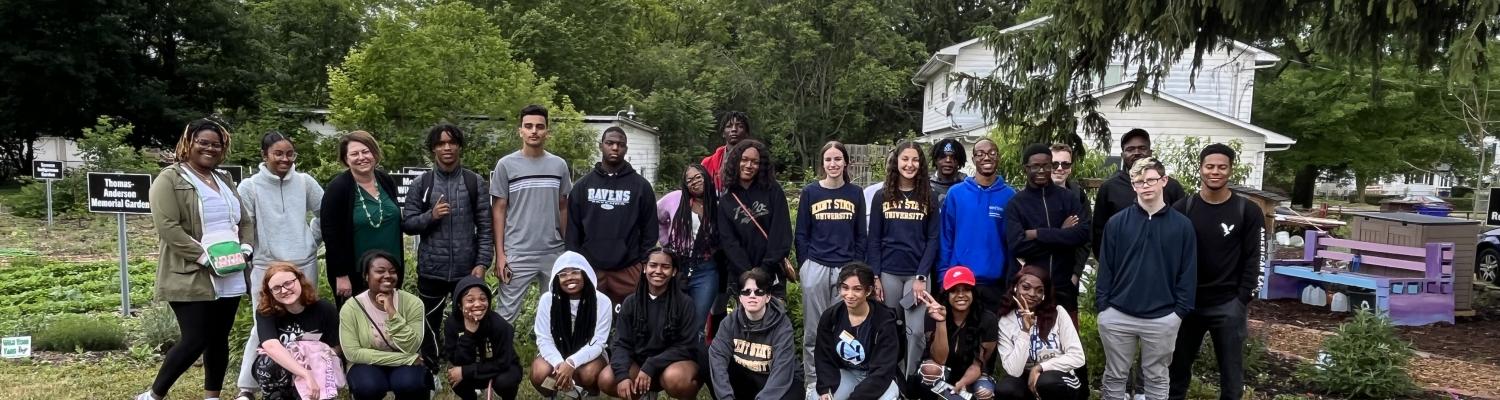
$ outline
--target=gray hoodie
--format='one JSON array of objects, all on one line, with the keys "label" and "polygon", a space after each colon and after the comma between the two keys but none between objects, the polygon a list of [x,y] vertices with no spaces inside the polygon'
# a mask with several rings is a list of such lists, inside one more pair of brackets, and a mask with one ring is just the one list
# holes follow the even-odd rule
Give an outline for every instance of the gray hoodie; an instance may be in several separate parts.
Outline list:
[{"label": "gray hoodie", "polygon": [[255,174],[239,185],[238,189],[247,215],[255,221],[255,228],[259,240],[253,254],[252,264],[258,268],[266,268],[272,261],[284,261],[303,266],[316,263],[318,250],[322,240],[317,216],[320,212],[324,191],[321,185],[308,174],[297,172],[295,166],[283,177],[272,174],[263,162]]}]

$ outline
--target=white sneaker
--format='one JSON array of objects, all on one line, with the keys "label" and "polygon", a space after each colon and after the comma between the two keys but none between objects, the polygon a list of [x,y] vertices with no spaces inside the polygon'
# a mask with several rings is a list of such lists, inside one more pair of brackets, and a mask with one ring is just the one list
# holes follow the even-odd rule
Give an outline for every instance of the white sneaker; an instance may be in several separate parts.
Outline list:
[{"label": "white sneaker", "polygon": [[140,394],[133,399],[138,400],[163,400],[166,398],[164,397],[161,399],[157,399],[152,392],[148,389],[147,391]]},{"label": "white sneaker", "polygon": [[1135,394],[1132,400],[1147,400],[1147,397],[1143,394]]}]

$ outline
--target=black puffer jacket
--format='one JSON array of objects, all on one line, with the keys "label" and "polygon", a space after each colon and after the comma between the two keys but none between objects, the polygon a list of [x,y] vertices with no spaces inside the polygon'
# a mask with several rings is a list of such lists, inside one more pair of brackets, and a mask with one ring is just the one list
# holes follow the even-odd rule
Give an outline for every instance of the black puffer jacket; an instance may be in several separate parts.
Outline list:
[{"label": "black puffer jacket", "polygon": [[[420,277],[453,282],[468,276],[475,266],[488,266],[492,264],[495,246],[488,183],[476,173],[460,166],[453,172],[444,172],[436,168],[419,176],[411,185],[402,208],[402,232],[421,237],[417,258],[418,273]],[[435,221],[431,212],[441,199],[450,205],[450,214]]]}]

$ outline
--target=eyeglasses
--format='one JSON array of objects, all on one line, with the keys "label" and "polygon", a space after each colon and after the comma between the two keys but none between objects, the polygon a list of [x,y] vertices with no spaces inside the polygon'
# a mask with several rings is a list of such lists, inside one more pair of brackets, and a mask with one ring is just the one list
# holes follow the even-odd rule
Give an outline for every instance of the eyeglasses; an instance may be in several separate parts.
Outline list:
[{"label": "eyeglasses", "polygon": [[1054,169],[1052,165],[1025,165],[1025,171],[1034,173],[1037,172],[1044,172],[1049,171]]},{"label": "eyeglasses", "polygon": [[298,280],[294,279],[293,280],[289,280],[279,285],[275,285],[271,286],[272,293],[289,293],[299,284]]},{"label": "eyeglasses", "polygon": [[701,175],[696,175],[686,179],[686,182],[690,184],[698,183],[702,183],[705,182],[705,178]]},{"label": "eyeglasses", "polygon": [[199,140],[194,140],[194,142],[197,146],[209,148],[214,149],[223,149],[223,143],[215,141]]},{"label": "eyeglasses", "polygon": [[294,151],[282,153],[271,153],[269,158],[278,159],[282,159],[290,161],[294,161],[298,158],[298,153]]},{"label": "eyeglasses", "polygon": [[1052,169],[1063,170],[1068,170],[1072,169],[1074,164],[1071,162],[1054,162],[1050,165],[1054,168]]},{"label": "eyeglasses", "polygon": [[743,289],[738,293],[742,296],[749,297],[761,297],[766,295],[768,293],[762,289],[750,289],[746,288],[748,289]]},{"label": "eyeglasses", "polygon": [[998,151],[993,150],[989,151],[983,151],[975,150],[973,154],[973,158],[977,159],[982,158],[994,158],[998,157]]},{"label": "eyeglasses", "polygon": [[1132,181],[1131,183],[1134,188],[1141,189],[1157,185],[1162,181],[1162,178],[1148,178],[1142,181]]}]

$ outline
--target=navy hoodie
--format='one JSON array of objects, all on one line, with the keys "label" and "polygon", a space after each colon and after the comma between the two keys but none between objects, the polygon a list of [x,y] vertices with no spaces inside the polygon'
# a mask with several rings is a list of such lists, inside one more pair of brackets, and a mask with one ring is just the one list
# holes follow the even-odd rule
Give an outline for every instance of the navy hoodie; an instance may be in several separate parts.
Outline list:
[{"label": "navy hoodie", "polygon": [[[1060,288],[1072,288],[1070,277],[1073,273],[1078,248],[1087,245],[1091,233],[1088,214],[1073,191],[1050,184],[1040,187],[1028,186],[1013,197],[1005,209],[1006,239],[1010,256],[1024,260],[1026,264],[1045,266]],[[1079,224],[1067,228],[1062,228],[1064,221],[1070,216],[1079,216]],[[1026,240],[1025,230],[1037,230],[1035,240]]]},{"label": "navy hoodie", "polygon": [[[1092,217],[1093,227],[1092,245],[1095,256],[1099,254],[1102,243],[1101,237],[1106,224],[1113,215],[1134,205],[1137,201],[1137,195],[1132,186],[1128,171],[1121,170],[1114,176],[1105,180],[1097,191]],[[1166,204],[1170,206],[1187,195],[1181,184],[1169,176],[1167,184],[1163,189],[1162,195]]]},{"label": "navy hoodie", "polygon": [[1099,255],[1100,265],[1096,285],[1096,310],[1102,311],[1112,307],[1125,314],[1139,318],[1154,319],[1174,312],[1185,318],[1194,307],[1197,284],[1197,239],[1192,223],[1185,215],[1167,206],[1150,215],[1138,204],[1120,211],[1108,221],[1104,230],[1102,249]]},{"label": "navy hoodie", "polygon": [[659,234],[654,191],[649,182],[635,171],[626,161],[617,172],[608,173],[601,163],[596,164],[594,171],[581,177],[573,186],[568,199],[568,226],[565,239],[567,249],[583,255],[595,269],[606,271],[615,271],[644,261],[649,250],[656,246]]},{"label": "navy hoodie", "polygon": [[981,187],[972,176],[952,187],[942,205],[941,220],[941,249],[939,267],[940,274],[955,265],[967,266],[975,275],[978,286],[1001,286],[1007,274],[1007,266],[1013,263],[1007,253],[1003,235],[1005,228],[1005,207],[1016,192],[1000,178],[993,185],[987,188]]},{"label": "navy hoodie", "polygon": [[462,308],[462,297],[469,288],[479,287],[487,299],[492,299],[492,292],[482,278],[470,276],[460,280],[453,293],[453,309],[445,323],[444,351],[451,365],[461,368],[464,381],[494,381],[504,385],[516,386],[520,384],[522,369],[514,349],[515,335],[514,328],[492,309],[480,320],[477,331],[469,332],[465,326]]},{"label": "navy hoodie", "polygon": [[863,259],[865,224],[865,204],[861,187],[847,183],[836,189],[823,188],[819,182],[813,182],[802,189],[796,219],[795,239],[796,253],[799,263],[810,259],[825,266],[838,267],[855,260]]}]

